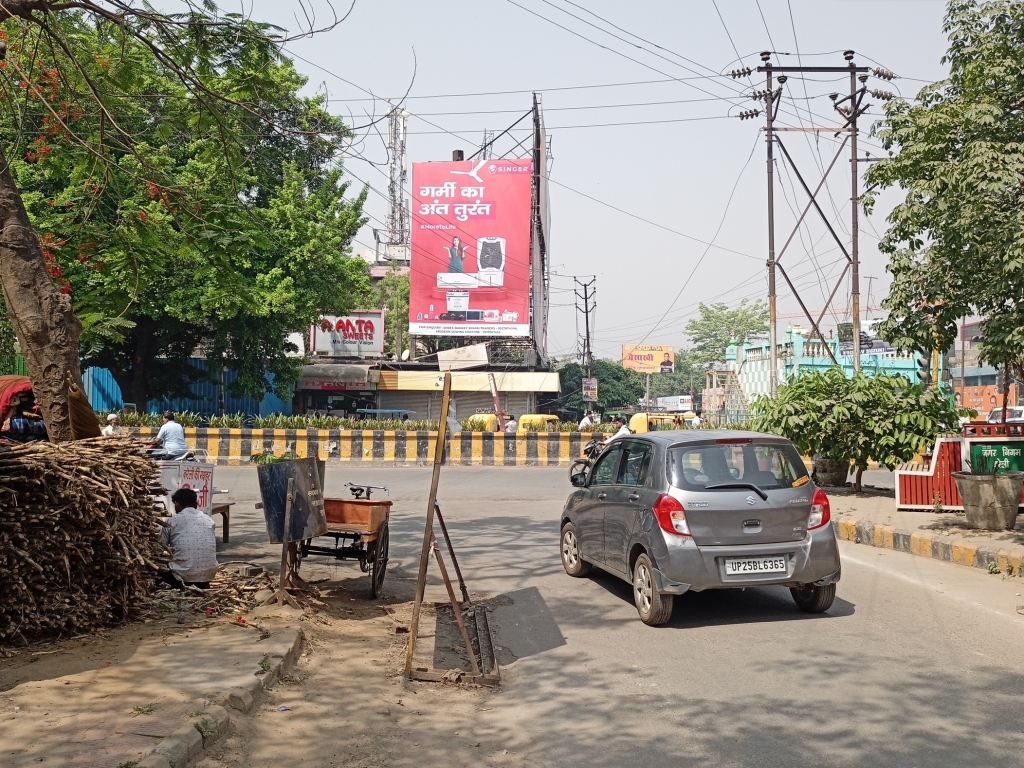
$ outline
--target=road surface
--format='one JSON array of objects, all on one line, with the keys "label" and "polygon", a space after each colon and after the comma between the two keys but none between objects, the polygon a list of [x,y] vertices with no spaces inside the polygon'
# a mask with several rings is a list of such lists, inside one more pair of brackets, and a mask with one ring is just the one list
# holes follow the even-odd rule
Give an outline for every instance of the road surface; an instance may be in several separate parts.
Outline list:
[{"label": "road surface", "polygon": [[[1022,646],[1024,582],[895,552],[842,542],[843,576],[834,607],[824,617],[801,614],[784,588],[707,592],[677,598],[673,619],[665,628],[648,628],[638,620],[627,584],[605,574],[575,580],[563,574],[558,553],[558,513],[570,489],[564,469],[454,467],[442,471],[440,500],[472,591],[506,597],[492,615],[506,660],[498,693],[431,689],[399,680],[385,663],[378,675],[382,724],[354,724],[368,706],[346,708],[342,682],[351,676],[339,665],[335,688],[312,686],[294,699],[296,714],[265,706],[255,717],[248,735],[210,765],[271,766],[286,754],[290,765],[506,765],[570,767],[795,766],[1006,766],[1024,763],[1024,655]],[[329,469],[327,495],[340,495],[345,480],[387,485],[394,503],[389,589],[407,591],[416,568],[430,475],[427,468]],[[259,518],[243,500],[234,515],[230,554],[249,558],[269,553]],[[256,498],[255,472],[250,468],[217,468],[217,484],[239,500]],[[310,726],[324,739],[298,738]],[[280,725],[292,713],[295,725]]]}]

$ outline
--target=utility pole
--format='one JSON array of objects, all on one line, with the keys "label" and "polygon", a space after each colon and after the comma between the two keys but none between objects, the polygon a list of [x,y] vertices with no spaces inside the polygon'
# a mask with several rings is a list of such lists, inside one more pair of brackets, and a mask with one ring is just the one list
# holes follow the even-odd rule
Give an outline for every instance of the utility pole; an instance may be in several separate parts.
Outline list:
[{"label": "utility pole", "polygon": [[[861,344],[860,333],[861,329],[860,306],[859,267],[859,175],[857,152],[857,142],[858,138],[857,119],[859,113],[860,101],[857,97],[858,91],[858,73],[853,61],[854,50],[847,50],[843,55],[849,63],[850,100],[851,110],[849,122],[851,153],[850,167],[851,175],[851,300],[853,331],[853,366],[855,375],[861,371]],[[861,74],[861,82],[866,83],[868,74]]]},{"label": "utility pole", "polygon": [[480,153],[481,159],[487,160],[492,159],[494,155],[493,150],[493,146],[495,139],[494,131],[490,129],[485,129],[483,137],[483,142],[481,146]]},{"label": "utility pole", "polygon": [[[587,377],[592,378],[593,360],[591,338],[590,315],[597,308],[594,300],[596,293],[594,286],[597,278],[592,278],[588,282],[584,282],[574,276],[574,283],[582,288],[582,294],[574,287],[574,293],[577,299],[576,310],[584,314],[585,330],[581,359],[583,363],[587,368]],[[582,310],[579,303],[581,299],[583,303]]]},{"label": "utility pole", "polygon": [[[869,107],[863,103],[868,92],[866,86],[869,68],[856,66],[853,60],[854,51],[848,50],[843,53],[848,65],[841,67],[772,65],[769,51],[761,53],[762,64],[756,71],[766,73],[766,90],[750,93],[750,98],[765,102],[768,188],[768,283],[770,364],[769,381],[771,397],[777,394],[778,370],[776,273],[781,274],[812,326],[812,333],[820,339],[827,354],[838,367],[839,362],[820,329],[820,325],[849,269],[851,273],[851,297],[853,317],[853,363],[855,372],[860,370],[860,311],[858,217],[859,189],[857,147],[857,118]],[[813,206],[848,262],[817,319],[812,316],[780,261]],[[850,74],[850,94],[842,99],[836,94],[830,95],[835,108],[846,120],[841,127],[778,127],[774,125],[787,77],[785,73],[815,73]],[[783,131],[847,134],[816,188],[812,191],[793,161],[781,137]],[[838,235],[816,199],[845,146],[850,141],[852,229],[850,251]],[[774,211],[774,149],[776,144],[809,199],[781,251],[776,251]],[[748,77],[753,70],[748,67],[729,72],[734,79]],[[872,72],[882,79],[891,80],[895,75],[887,70],[877,68]],[[882,100],[891,99],[893,94],[872,89],[871,95]],[[760,115],[759,109],[739,112],[740,120]],[[849,107],[841,106],[849,100]]]},{"label": "utility pole", "polygon": [[[773,122],[776,110],[773,77],[769,52],[762,52],[761,57],[766,66],[766,128],[768,193],[767,197],[768,215],[768,292],[769,314],[769,383],[770,397],[775,398],[777,394],[778,380],[777,315],[776,273],[775,239],[774,222],[774,181]],[[781,103],[781,87],[778,99]]]},{"label": "utility pole", "polygon": [[408,218],[406,209],[405,192],[407,176],[406,144],[408,111],[401,107],[395,107],[389,114],[389,134],[388,151],[390,160],[388,193],[389,197],[388,232],[388,246],[408,246],[409,240]]}]

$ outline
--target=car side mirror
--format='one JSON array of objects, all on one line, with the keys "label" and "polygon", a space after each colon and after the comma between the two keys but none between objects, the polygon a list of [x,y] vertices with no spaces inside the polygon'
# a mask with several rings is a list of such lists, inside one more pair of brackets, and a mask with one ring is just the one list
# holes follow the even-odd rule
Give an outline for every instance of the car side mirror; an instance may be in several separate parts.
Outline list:
[{"label": "car side mirror", "polygon": [[571,478],[571,482],[573,486],[578,487],[585,487],[587,482],[587,478],[585,473],[576,473]]}]

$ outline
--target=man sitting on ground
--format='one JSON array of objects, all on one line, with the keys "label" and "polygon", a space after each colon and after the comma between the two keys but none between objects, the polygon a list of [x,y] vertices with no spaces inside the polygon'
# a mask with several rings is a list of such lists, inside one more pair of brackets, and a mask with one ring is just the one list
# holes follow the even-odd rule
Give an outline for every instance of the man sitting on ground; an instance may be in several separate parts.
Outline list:
[{"label": "man sitting on ground", "polygon": [[173,550],[173,558],[169,564],[169,570],[162,574],[161,579],[172,586],[181,587],[182,583],[206,589],[217,572],[215,525],[210,516],[196,508],[198,499],[195,490],[186,488],[176,490],[171,498],[176,514],[168,519],[162,533],[164,543]]}]

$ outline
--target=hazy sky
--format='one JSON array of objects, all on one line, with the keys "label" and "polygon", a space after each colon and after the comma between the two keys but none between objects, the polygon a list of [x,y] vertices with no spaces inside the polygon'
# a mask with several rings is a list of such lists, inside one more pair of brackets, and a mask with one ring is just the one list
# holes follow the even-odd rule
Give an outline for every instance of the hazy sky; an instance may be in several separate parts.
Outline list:
[{"label": "hazy sky", "polygon": [[[486,128],[500,132],[530,108],[532,89],[542,93],[547,125],[553,137],[550,354],[570,354],[578,347],[572,276],[597,276],[596,355],[618,359],[621,343],[639,342],[686,345],[685,326],[700,301],[734,302],[766,296],[765,262],[767,247],[766,172],[763,118],[740,120],[735,115],[758,105],[743,95],[764,87],[763,75],[737,81],[718,75],[743,65],[757,67],[761,50],[776,50],[775,63],[843,66],[842,50],[855,49],[857,64],[887,67],[902,78],[890,83],[871,77],[868,86],[912,96],[925,84],[944,77],[943,2],[930,0],[639,0],[627,4],[607,0],[358,0],[349,18],[335,29],[288,45],[300,70],[310,77],[309,89],[328,92],[332,110],[363,126],[390,108],[367,94],[396,100],[409,89],[409,162],[450,159],[453,148],[475,151]],[[812,212],[782,260],[811,310],[820,309],[843,267],[841,252]],[[836,125],[829,92],[848,90],[848,76],[790,78],[779,121],[788,126]],[[382,228],[387,209],[384,142],[371,131],[346,164],[355,186],[367,181],[373,188],[366,210],[374,219],[360,234],[356,249],[372,248],[372,227]],[[862,306],[879,303],[889,281],[876,244],[897,193],[886,193],[873,216],[861,220]],[[782,136],[808,184],[814,188],[838,145],[832,134],[791,133]],[[777,160],[776,208],[778,248],[784,243],[807,199],[794,176]],[[841,238],[849,242],[849,154],[836,163],[823,204]],[[298,2],[256,1],[253,15],[296,30]],[[779,277],[781,328],[800,321],[798,304]],[[878,142],[861,133],[861,149],[882,155]],[[328,3],[314,0],[318,23],[328,20]],[[849,307],[846,284],[834,302],[841,310]],[[497,149],[502,152],[527,135],[519,132]],[[876,105],[861,122],[868,125],[882,111]],[[335,4],[343,14],[349,0]]]}]

